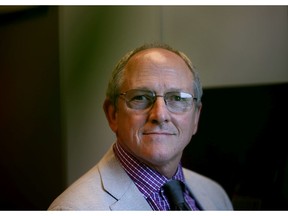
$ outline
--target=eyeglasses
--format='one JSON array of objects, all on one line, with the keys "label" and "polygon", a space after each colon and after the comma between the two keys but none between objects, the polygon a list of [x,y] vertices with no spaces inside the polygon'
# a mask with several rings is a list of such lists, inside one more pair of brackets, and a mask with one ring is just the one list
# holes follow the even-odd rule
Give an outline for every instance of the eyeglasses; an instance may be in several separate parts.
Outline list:
[{"label": "eyeglasses", "polygon": [[132,109],[137,110],[144,110],[152,107],[158,97],[163,97],[168,110],[172,112],[178,113],[185,112],[191,109],[193,104],[193,100],[197,100],[197,98],[194,98],[191,94],[183,92],[168,92],[163,95],[156,95],[156,93],[152,91],[148,90],[133,89],[120,94],[120,96],[122,96],[125,101],[127,106]]}]

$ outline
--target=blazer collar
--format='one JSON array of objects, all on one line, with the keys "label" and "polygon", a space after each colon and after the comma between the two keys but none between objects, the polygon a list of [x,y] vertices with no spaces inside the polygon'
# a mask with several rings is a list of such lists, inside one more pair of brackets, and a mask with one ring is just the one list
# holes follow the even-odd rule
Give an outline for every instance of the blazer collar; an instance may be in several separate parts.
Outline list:
[{"label": "blazer collar", "polygon": [[112,146],[99,164],[99,170],[101,177],[103,185],[104,190],[109,194],[116,199],[116,202],[110,205],[111,210],[151,210],[150,206],[128,175],[126,173],[120,164],[115,157]]}]

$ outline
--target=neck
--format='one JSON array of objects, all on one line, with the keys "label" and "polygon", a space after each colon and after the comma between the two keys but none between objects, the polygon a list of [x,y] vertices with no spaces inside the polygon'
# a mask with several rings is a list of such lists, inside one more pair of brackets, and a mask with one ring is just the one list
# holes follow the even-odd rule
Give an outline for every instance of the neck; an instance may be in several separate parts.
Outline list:
[{"label": "neck", "polygon": [[170,179],[174,176],[177,171],[178,165],[177,166],[172,168],[170,167],[153,167],[149,166],[154,169],[162,175],[169,179]]},{"label": "neck", "polygon": [[164,163],[163,163],[159,165],[155,163],[153,164],[146,161],[144,161],[138,158],[138,160],[139,160],[144,163],[151,168],[155,170],[162,175],[169,179],[170,179],[174,176],[177,171],[180,160],[182,155],[181,155],[176,158],[168,162]]},{"label": "neck", "polygon": [[143,160],[143,159],[138,157],[135,155],[128,149],[121,145],[121,144],[118,143],[116,144],[119,148],[120,149],[128,154],[138,161],[144,164],[157,172],[163,176],[169,179],[170,179],[174,176],[178,169],[179,164],[182,156],[182,153],[176,156],[170,160],[159,163],[159,161],[153,161]]}]

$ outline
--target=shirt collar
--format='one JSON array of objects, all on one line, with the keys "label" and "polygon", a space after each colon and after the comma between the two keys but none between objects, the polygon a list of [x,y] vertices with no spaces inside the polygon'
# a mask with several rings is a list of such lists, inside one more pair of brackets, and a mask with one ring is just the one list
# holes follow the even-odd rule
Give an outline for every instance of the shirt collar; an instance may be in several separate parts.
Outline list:
[{"label": "shirt collar", "polygon": [[[161,188],[169,179],[162,175],[158,172],[137,159],[131,154],[123,149],[120,144],[116,143],[113,147],[114,152],[117,158],[126,172],[133,181],[145,198],[147,198],[154,193],[159,193]],[[175,174],[171,179],[182,181],[184,184],[185,182],[181,163],[179,163],[177,170]]]}]

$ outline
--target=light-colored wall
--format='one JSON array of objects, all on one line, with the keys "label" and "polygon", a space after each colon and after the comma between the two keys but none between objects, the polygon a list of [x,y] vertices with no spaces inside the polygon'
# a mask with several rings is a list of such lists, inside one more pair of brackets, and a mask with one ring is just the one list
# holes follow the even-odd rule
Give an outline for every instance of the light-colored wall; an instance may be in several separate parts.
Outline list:
[{"label": "light-colored wall", "polygon": [[146,42],[157,41],[163,41],[188,54],[200,72],[201,78],[204,88],[225,86],[276,83],[288,82],[288,12],[287,7],[205,7],[193,6],[133,7],[129,6],[113,7],[94,6],[90,7],[71,7],[65,6],[60,8],[60,50],[62,98],[62,126],[67,153],[67,184],[71,183],[95,164],[101,157],[113,142],[115,138],[106,121],[102,107],[107,83],[114,65],[125,52]]},{"label": "light-colored wall", "polygon": [[163,14],[163,35],[164,41],[167,41],[187,52],[201,72],[201,78],[204,87],[230,86],[233,85],[275,83],[288,81],[288,7],[245,7],[165,7]]}]

